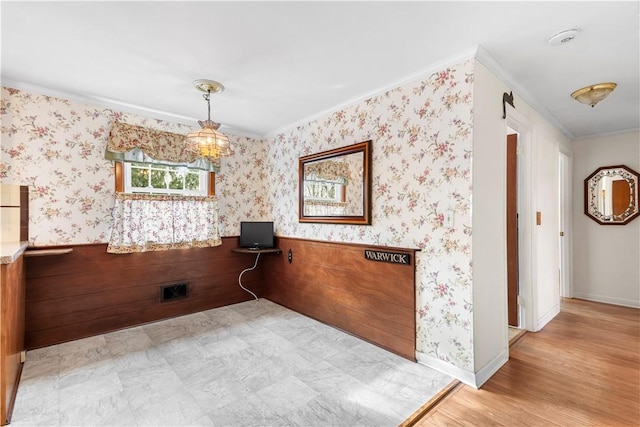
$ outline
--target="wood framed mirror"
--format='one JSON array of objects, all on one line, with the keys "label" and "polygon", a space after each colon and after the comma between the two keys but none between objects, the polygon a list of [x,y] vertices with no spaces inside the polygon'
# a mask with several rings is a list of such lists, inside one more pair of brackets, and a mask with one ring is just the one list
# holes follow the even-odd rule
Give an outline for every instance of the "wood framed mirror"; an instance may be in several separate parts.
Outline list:
[{"label": "wood framed mirror", "polygon": [[639,173],[623,165],[600,167],[584,180],[585,214],[598,223],[604,225],[623,225],[631,221],[640,214],[638,203],[638,189]]},{"label": "wood framed mirror", "polygon": [[306,156],[299,158],[299,222],[334,223],[361,225],[369,225],[371,221],[371,179],[370,175],[371,157],[371,140],[348,146]]}]

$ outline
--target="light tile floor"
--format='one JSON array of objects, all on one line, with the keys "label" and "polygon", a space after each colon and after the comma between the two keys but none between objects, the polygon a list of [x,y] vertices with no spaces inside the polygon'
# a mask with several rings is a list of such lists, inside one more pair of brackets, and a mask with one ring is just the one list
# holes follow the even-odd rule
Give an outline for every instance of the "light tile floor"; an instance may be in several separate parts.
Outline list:
[{"label": "light tile floor", "polygon": [[12,420],[11,426],[160,426],[164,425],[223,426],[397,426],[453,379],[426,367],[409,361],[361,340],[266,300],[261,300],[242,303],[28,352]]}]

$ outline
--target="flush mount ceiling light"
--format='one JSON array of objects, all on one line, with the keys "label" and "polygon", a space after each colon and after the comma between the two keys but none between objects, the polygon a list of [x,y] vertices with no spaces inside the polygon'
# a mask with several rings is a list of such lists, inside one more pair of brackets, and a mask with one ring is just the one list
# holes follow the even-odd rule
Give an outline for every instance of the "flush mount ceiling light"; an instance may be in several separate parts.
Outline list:
[{"label": "flush mount ceiling light", "polygon": [[599,102],[606,98],[616,87],[618,85],[616,83],[608,82],[591,85],[574,91],[571,95],[573,98],[582,103],[590,105],[593,107]]},{"label": "flush mount ceiling light", "polygon": [[229,156],[233,154],[230,145],[230,140],[226,135],[218,131],[220,124],[211,120],[210,113],[210,98],[212,93],[219,93],[224,90],[224,86],[220,83],[210,80],[197,80],[192,83],[200,91],[206,92],[202,97],[207,101],[208,117],[206,121],[198,121],[201,129],[190,133],[186,135],[186,144],[197,153],[201,157],[207,158],[211,161],[216,161],[221,157]]},{"label": "flush mount ceiling light", "polygon": [[570,42],[575,39],[578,33],[578,29],[567,29],[569,30],[564,30],[557,33],[551,36],[548,40],[548,44],[552,46],[558,46],[563,45]]}]

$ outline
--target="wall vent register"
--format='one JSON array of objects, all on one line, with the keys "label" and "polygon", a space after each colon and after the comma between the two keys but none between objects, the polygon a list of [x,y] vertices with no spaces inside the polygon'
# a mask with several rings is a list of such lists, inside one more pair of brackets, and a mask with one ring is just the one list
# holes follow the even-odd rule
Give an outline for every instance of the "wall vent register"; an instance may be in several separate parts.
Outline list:
[{"label": "wall vent register", "polygon": [[174,301],[174,300],[183,299],[188,297],[188,283],[180,283],[176,284],[161,286],[161,302]]}]

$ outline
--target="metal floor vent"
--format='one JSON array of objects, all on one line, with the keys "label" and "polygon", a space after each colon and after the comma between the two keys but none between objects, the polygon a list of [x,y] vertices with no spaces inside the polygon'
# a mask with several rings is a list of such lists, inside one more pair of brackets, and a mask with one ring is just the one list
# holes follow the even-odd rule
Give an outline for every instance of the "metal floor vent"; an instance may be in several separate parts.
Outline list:
[{"label": "metal floor vent", "polygon": [[188,297],[188,283],[181,283],[177,284],[168,285],[164,286],[161,286],[161,302],[171,301]]}]

